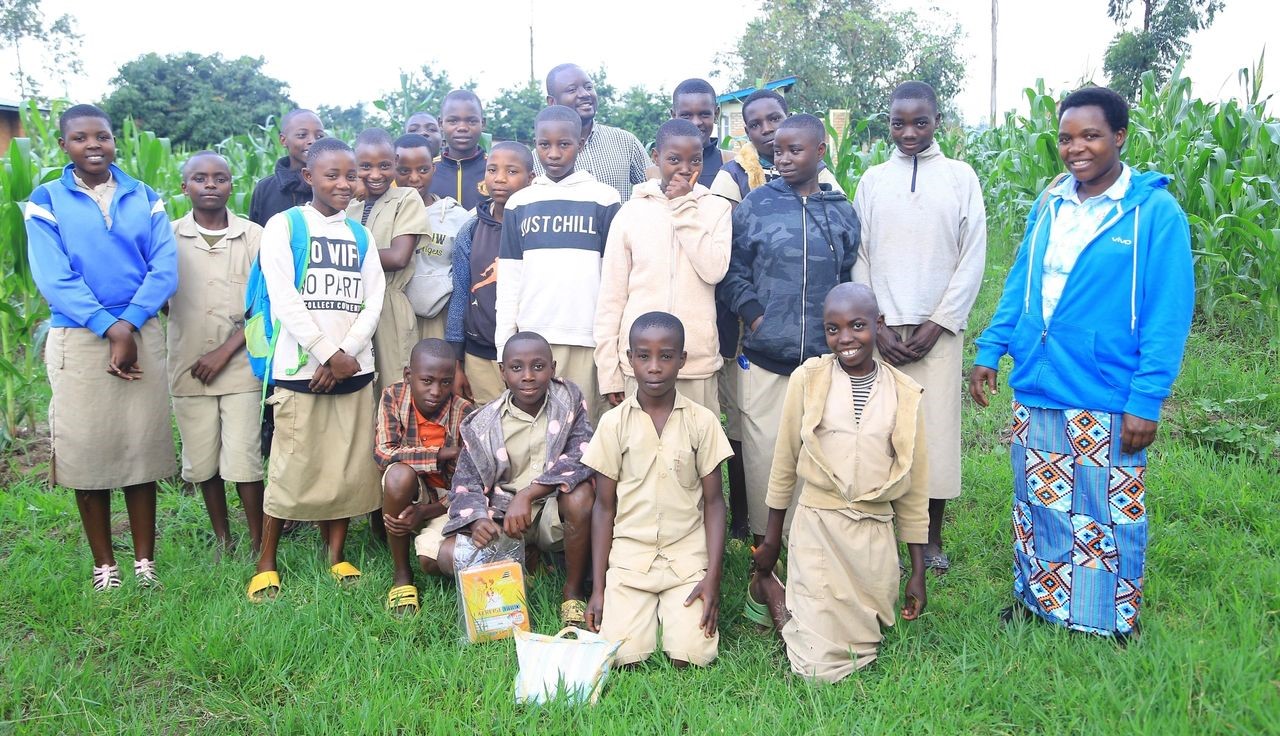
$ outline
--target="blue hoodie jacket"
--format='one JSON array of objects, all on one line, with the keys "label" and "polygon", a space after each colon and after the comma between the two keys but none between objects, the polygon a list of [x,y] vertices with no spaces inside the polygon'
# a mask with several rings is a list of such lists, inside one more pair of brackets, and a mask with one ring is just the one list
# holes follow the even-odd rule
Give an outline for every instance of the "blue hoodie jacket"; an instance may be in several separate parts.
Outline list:
[{"label": "blue hoodie jacket", "polygon": [[35,283],[51,307],[53,327],[86,327],[101,337],[118,320],[126,320],[137,328],[156,315],[176,290],[178,277],[175,237],[160,196],[149,187],[128,175],[113,164],[110,168],[117,185],[110,208],[112,225],[108,228],[97,203],[75,185],[72,163],[67,165],[59,179],[40,186],[33,192],[25,210],[29,258]]},{"label": "blue hoodie jacket", "polygon": [[1158,172],[1134,173],[1118,211],[1107,218],[1077,260],[1048,325],[1044,322],[1041,298],[1043,264],[1052,224],[1064,200],[1050,191],[1037,201],[1028,221],[1026,232],[992,321],[977,341],[976,365],[996,369],[1002,356],[1009,354],[1015,362],[1009,381],[1017,401],[1030,406],[1056,409],[1077,408],[1128,414],[1158,422],[1161,408],[1179,371],[1193,313],[1194,279],[1188,219],[1167,189],[1168,177]]}]

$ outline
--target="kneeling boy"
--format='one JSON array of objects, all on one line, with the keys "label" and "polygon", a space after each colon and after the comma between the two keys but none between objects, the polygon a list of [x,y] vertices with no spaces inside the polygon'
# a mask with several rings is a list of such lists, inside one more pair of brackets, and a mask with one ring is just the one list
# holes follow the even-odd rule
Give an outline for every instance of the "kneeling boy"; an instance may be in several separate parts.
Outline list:
[{"label": "kneeling boy", "polygon": [[555,365],[548,342],[537,333],[519,332],[505,341],[501,367],[507,389],[495,400],[472,414],[459,429],[463,444],[449,497],[448,519],[443,530],[444,540],[435,559],[420,557],[424,569],[444,576],[454,573],[454,534],[470,534],[477,548],[486,546],[501,533],[514,538],[525,537],[543,551],[564,551],[567,571],[560,617],[564,625],[581,625],[585,620],[584,590],[594,493],[589,482],[593,471],[582,463],[582,453],[592,435],[583,393],[575,384],[555,377]]},{"label": "kneeling boy", "polygon": [[394,567],[393,585],[388,595],[387,607],[398,613],[416,613],[420,606],[409,558],[410,535],[415,535],[414,546],[420,558],[437,558],[448,511],[443,502],[460,449],[459,430],[462,420],[474,410],[473,403],[453,394],[454,368],[453,348],[440,339],[428,339],[418,342],[410,353],[409,364],[403,371],[403,380],[387,387],[382,393],[376,430],[375,458],[382,472],[382,510]]},{"label": "kneeling boy", "polygon": [[596,470],[597,499],[592,522],[594,589],[588,611],[588,626],[611,640],[627,639],[618,652],[617,663],[628,664],[645,660],[657,648],[658,628],[662,627],[662,648],[678,667],[711,664],[718,652],[717,620],[726,520],[719,465],[732,454],[716,413],[683,397],[676,389],[677,376],[685,361],[684,326],[671,314],[652,311],[638,317],[630,327],[628,358],[639,386],[637,392],[606,413],[582,460]]}]

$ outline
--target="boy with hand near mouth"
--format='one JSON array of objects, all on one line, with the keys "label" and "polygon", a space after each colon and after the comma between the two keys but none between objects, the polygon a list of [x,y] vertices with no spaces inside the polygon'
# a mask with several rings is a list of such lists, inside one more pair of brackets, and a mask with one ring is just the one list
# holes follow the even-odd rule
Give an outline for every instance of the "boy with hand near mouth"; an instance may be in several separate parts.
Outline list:
[{"label": "boy with hand near mouth", "polygon": [[203,151],[192,155],[183,166],[182,188],[194,207],[188,214],[172,223],[177,244],[179,288],[169,300],[167,339],[169,386],[181,441],[182,479],[199,486],[221,552],[234,547],[229,528],[225,482],[234,482],[244,510],[254,553],[260,552],[263,515],[263,469],[260,427],[261,385],[249,365],[244,336],[246,278],[258,253],[263,228],[231,212],[226,205],[232,192],[232,178],[227,161],[215,152]]},{"label": "boy with hand near mouth", "polygon": [[323,124],[314,112],[304,109],[294,109],[285,114],[280,123],[279,141],[286,147],[287,155],[276,162],[275,171],[257,182],[251,198],[249,219],[260,226],[264,226],[271,217],[292,207],[306,204],[312,197],[311,187],[304,180],[301,173],[306,164],[307,152],[312,144],[326,135]]},{"label": "boy with hand near mouth", "polygon": [[456,89],[449,92],[444,99],[439,120],[444,148],[437,157],[438,171],[430,186],[430,191],[441,197],[449,197],[461,204],[463,210],[470,211],[478,204],[483,195],[480,189],[484,176],[486,155],[479,143],[484,127],[484,117],[481,101],[473,91]]}]

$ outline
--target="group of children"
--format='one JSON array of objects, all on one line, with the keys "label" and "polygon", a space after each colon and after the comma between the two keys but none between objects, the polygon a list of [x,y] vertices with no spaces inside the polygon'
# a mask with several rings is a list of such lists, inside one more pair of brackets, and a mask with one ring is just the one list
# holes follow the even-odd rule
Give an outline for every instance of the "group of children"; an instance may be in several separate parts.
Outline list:
[{"label": "group of children", "polygon": [[[762,89],[743,104],[748,142],[732,155],[711,136],[718,113],[714,89],[701,79],[677,86],[670,120],[658,128],[647,175],[626,198],[579,162],[590,141],[603,147],[589,75],[564,64],[548,76],[548,106],[535,118],[534,151],[511,141],[480,149],[483,107],[470,91],[451,91],[438,115],[414,114],[399,139],[373,128],[349,144],[327,136],[317,115],[300,109],[284,117],[280,138],[289,153],[255,189],[249,220],[230,212],[231,172],[221,155],[198,152],[183,167],[183,186],[193,210],[170,225],[158,195],[114,166],[110,121],[94,106],[76,105],[60,116],[61,143],[71,160],[61,179],[39,188],[26,211],[34,274],[55,315],[48,348],[55,482],[74,488],[94,557],[95,588],[120,586],[107,525],[111,488],[125,487],[140,584],[158,585],[153,553],[156,481],[174,471],[168,396],[155,385],[167,362],[157,314],[167,306],[169,392],[182,441],[182,478],[201,487],[218,542],[231,545],[223,482],[235,482],[259,559],[247,595],[258,602],[281,591],[276,554],[285,521],[317,523],[340,584],[362,575],[343,555],[349,520],[365,514],[382,526],[395,568],[387,608],[407,614],[420,608],[412,560],[427,574],[453,576],[458,534],[482,548],[503,534],[564,562],[561,619],[623,641],[619,662],[641,662],[660,645],[677,664],[707,665],[714,659],[728,506],[737,532],[754,534],[754,562],[745,615],[763,627],[779,629],[796,673],[833,681],[874,660],[883,627],[894,624],[899,579],[893,522],[910,552],[905,619],[925,610],[925,564],[942,553],[929,499],[958,492],[959,463],[943,466],[955,479],[934,478],[935,440],[960,414],[935,416],[931,393],[959,392],[958,342],[982,272],[984,225],[976,179],[932,144],[938,104],[927,84],[903,84],[890,104],[896,159],[868,172],[852,205],[824,166],[826,131],[818,117],[789,114],[783,97]],[[261,272],[275,326],[264,389],[245,355],[245,285]],[[773,572],[788,526],[792,525],[785,590]],[[602,149],[594,162],[633,168],[629,153]],[[728,460],[731,491],[726,505],[720,469]],[[108,353],[106,374],[91,367]]]}]

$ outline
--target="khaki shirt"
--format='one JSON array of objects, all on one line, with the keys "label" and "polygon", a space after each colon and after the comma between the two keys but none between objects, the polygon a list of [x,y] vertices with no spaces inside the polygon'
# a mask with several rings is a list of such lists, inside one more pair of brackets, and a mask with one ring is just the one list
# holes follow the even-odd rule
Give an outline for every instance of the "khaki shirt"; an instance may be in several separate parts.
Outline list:
[{"label": "khaki shirt", "polygon": [[832,462],[832,471],[837,482],[837,491],[849,502],[877,493],[888,484],[893,466],[894,454],[892,436],[895,428],[898,399],[895,381],[888,371],[878,370],[860,422],[856,421],[852,392],[848,375],[837,361],[832,361],[832,375],[824,412],[815,432],[823,452]]},{"label": "khaki shirt", "polygon": [[646,573],[658,555],[662,555],[681,579],[707,569],[708,558],[703,517],[701,478],[718,470],[720,463],[733,454],[716,414],[677,393],[675,405],[660,437],[652,420],[643,410],[634,395],[604,415],[583,457],[583,463],[617,482],[617,502],[609,566]]},{"label": "khaki shirt", "polygon": [[[390,248],[395,237],[407,235],[430,236],[431,230],[426,207],[417,191],[408,187],[392,187],[374,203],[367,221],[363,223],[372,233],[374,242],[382,249]],[[386,296],[390,297],[393,291],[404,292],[415,271],[414,259],[410,258],[408,265],[398,271],[388,272],[386,276]],[[362,218],[365,202],[352,200],[347,210],[346,215],[359,223]]]},{"label": "khaki shirt", "polygon": [[498,487],[511,493],[516,493],[525,488],[541,473],[546,459],[547,421],[545,400],[536,415],[531,416],[516,406],[508,393],[501,415],[501,424],[504,440],[504,448],[508,455],[508,468],[505,478],[499,480]]},{"label": "khaki shirt", "polygon": [[173,396],[213,396],[261,390],[261,383],[252,373],[245,350],[239,350],[212,383],[205,385],[191,375],[190,370],[200,357],[224,344],[234,331],[244,326],[246,284],[251,267],[258,254],[262,228],[228,210],[228,231],[222,239],[211,246],[198,231],[192,212],[173,222],[178,256],[179,287],[169,302],[167,343],[170,389]]},{"label": "khaki shirt", "polygon": [[91,187],[81,179],[73,169],[73,178],[78,190],[84,192],[97,203],[104,219],[107,229],[111,229],[112,221],[110,214],[110,208],[118,185],[112,174],[107,181],[95,187]]}]

